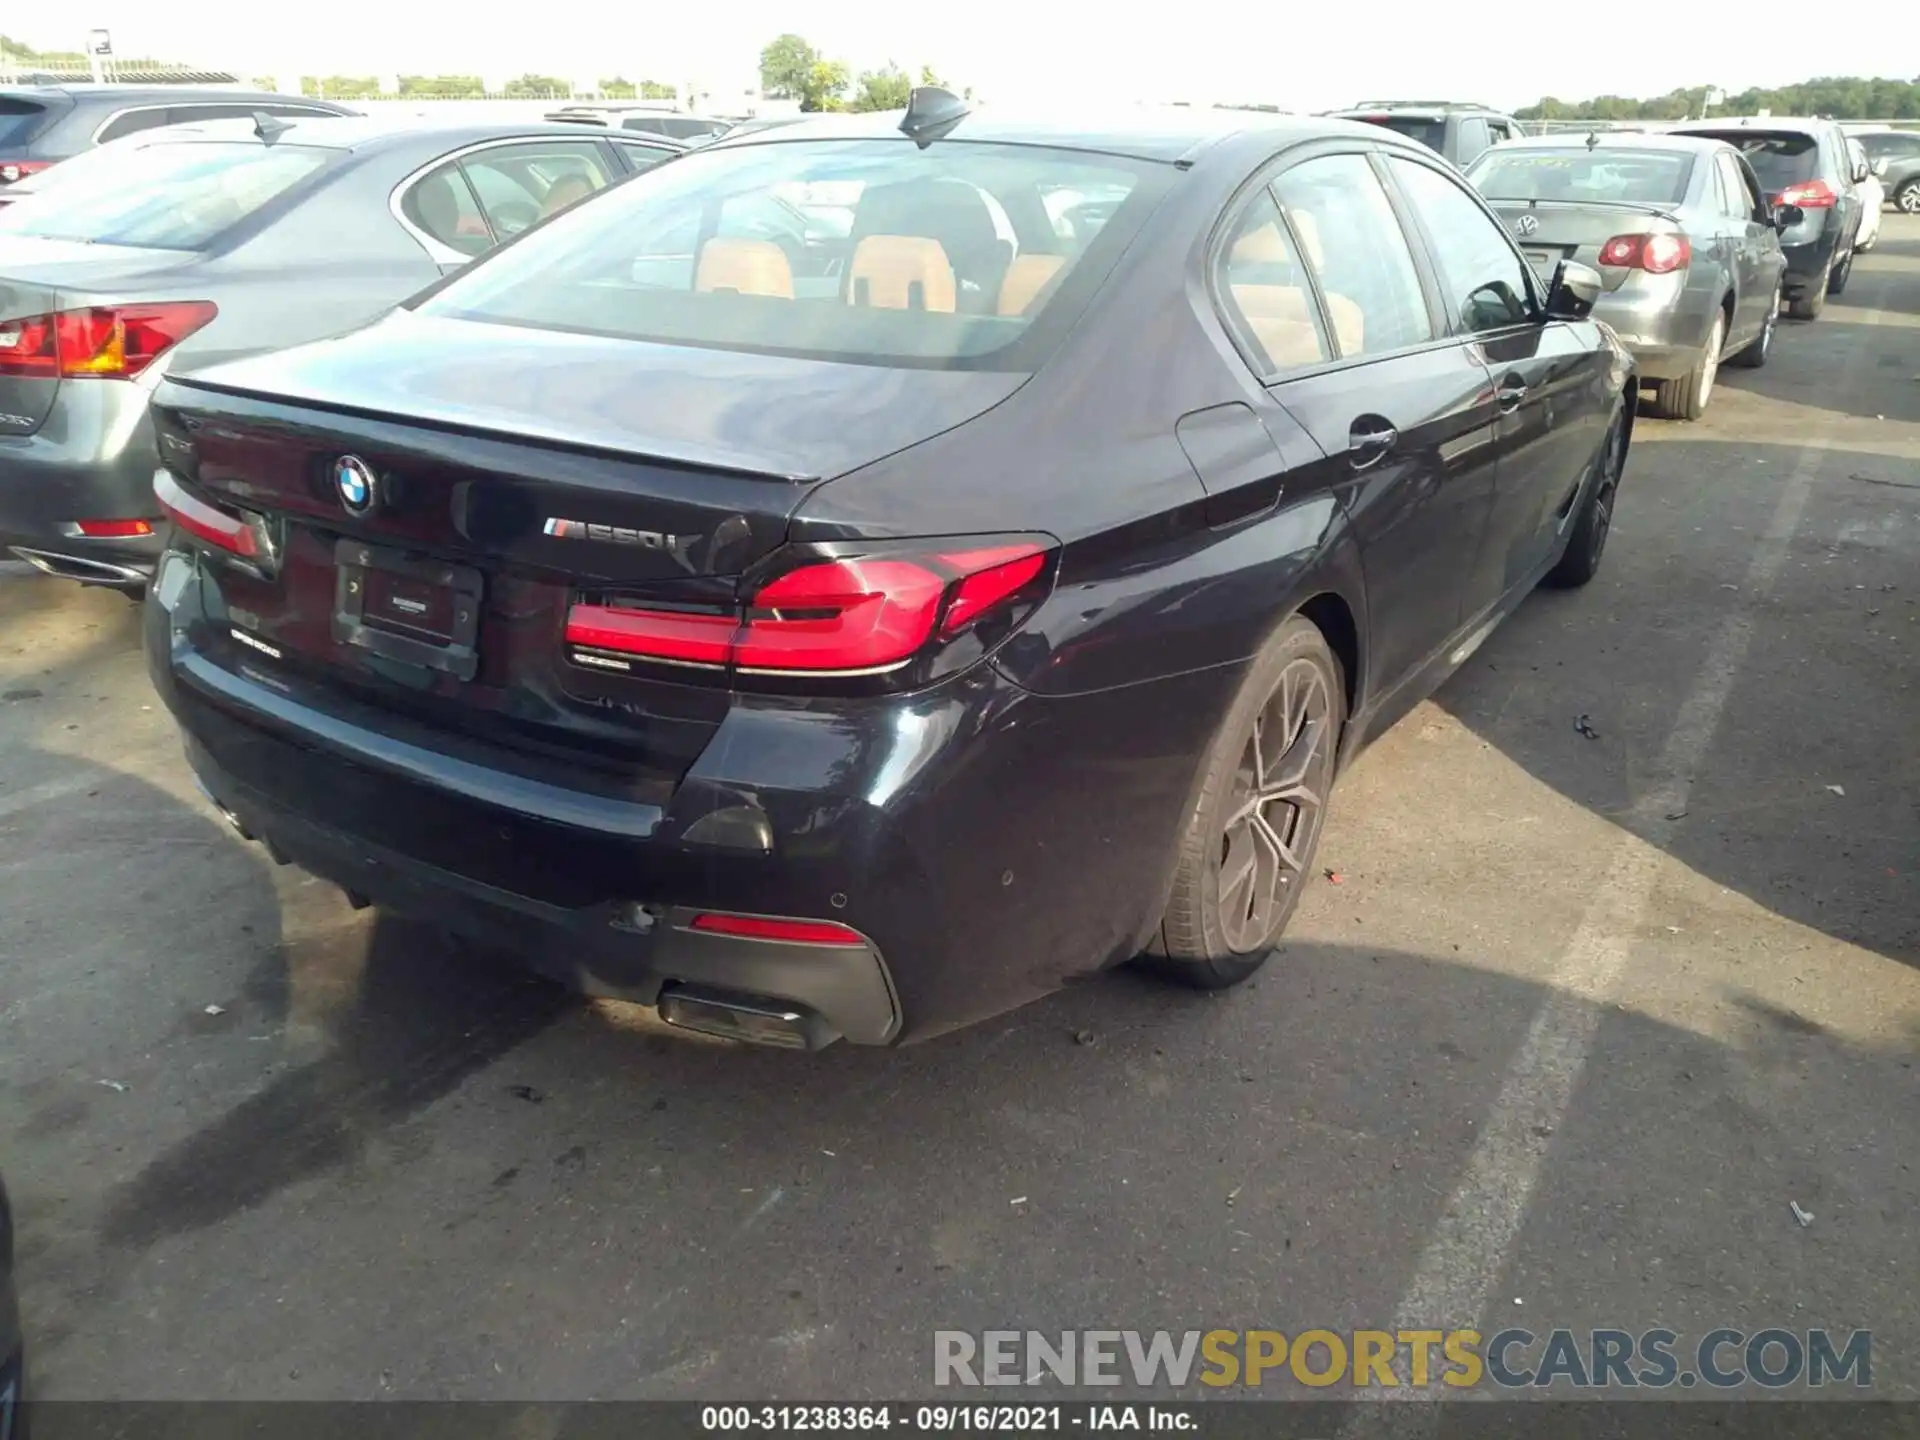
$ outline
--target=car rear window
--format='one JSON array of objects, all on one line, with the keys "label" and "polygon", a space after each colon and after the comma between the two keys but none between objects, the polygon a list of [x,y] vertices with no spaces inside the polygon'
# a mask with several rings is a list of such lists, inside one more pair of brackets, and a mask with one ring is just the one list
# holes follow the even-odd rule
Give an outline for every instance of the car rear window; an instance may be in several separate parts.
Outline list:
[{"label": "car rear window", "polygon": [[1446,121],[1441,118],[1388,114],[1359,114],[1349,118],[1380,126],[1417,141],[1435,151],[1444,153],[1446,138]]},{"label": "car rear window", "polygon": [[193,251],[202,249],[328,164],[342,152],[311,147],[211,142],[101,147],[51,172],[60,180],[18,204],[0,209],[0,232],[97,243]]},{"label": "car rear window", "polygon": [[38,102],[12,97],[0,97],[0,149],[15,150],[29,143],[47,118],[49,107]]},{"label": "car rear window", "polygon": [[[1067,326],[1175,171],[1168,165],[1032,146],[942,142],[921,150],[903,137],[727,145],[686,155],[606,192],[483,261],[420,303],[424,313],[708,348],[753,350],[864,363],[1006,369],[1029,369]],[[1115,208],[1084,235],[1062,233],[1046,201],[1063,190],[1100,197]]]},{"label": "car rear window", "polygon": [[1685,153],[1607,148],[1573,153],[1564,149],[1506,149],[1486,154],[1468,170],[1468,179],[1491,200],[1591,202],[1672,205],[1684,199],[1695,157]]},{"label": "car rear window", "polygon": [[1816,178],[1819,173],[1819,149],[1816,137],[1804,133],[1734,130],[1723,132],[1687,131],[1691,134],[1710,134],[1712,138],[1723,140],[1742,151],[1766,192],[1775,194],[1793,185]]}]

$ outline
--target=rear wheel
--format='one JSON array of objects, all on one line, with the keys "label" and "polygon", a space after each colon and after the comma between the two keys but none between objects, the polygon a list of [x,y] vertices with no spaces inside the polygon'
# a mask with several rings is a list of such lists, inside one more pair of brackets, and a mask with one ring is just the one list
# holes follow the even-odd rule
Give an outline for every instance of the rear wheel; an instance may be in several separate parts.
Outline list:
[{"label": "rear wheel", "polygon": [[1829,276],[1824,271],[1816,287],[1806,291],[1789,302],[1788,314],[1793,318],[1803,320],[1813,320],[1822,313],[1828,292]]},{"label": "rear wheel", "polygon": [[1726,334],[1725,311],[1716,314],[1698,363],[1686,374],[1676,379],[1657,382],[1656,403],[1661,414],[1667,418],[1691,421],[1699,419],[1704,412],[1713,391]]},{"label": "rear wheel", "polygon": [[1782,302],[1781,286],[1777,285],[1767,311],[1762,330],[1757,338],[1741,351],[1729,358],[1727,363],[1743,368],[1759,368],[1767,364],[1777,330],[1778,317]]},{"label": "rear wheel", "polygon": [[1850,248],[1837,266],[1833,270],[1828,281],[1828,295],[1837,296],[1843,292],[1850,277],[1855,251]]},{"label": "rear wheel", "polygon": [[1597,574],[1610,530],[1613,510],[1627,449],[1627,433],[1624,416],[1618,416],[1610,428],[1597,462],[1599,470],[1569,537],[1567,548],[1558,562],[1542,581],[1549,588],[1571,589],[1583,586]]},{"label": "rear wheel", "polygon": [[1297,615],[1285,623],[1256,660],[1216,737],[1196,806],[1182,838],[1174,883],[1151,960],[1163,974],[1198,989],[1223,989],[1250,977],[1270,956],[1312,871],[1346,711],[1341,671],[1322,634],[1311,622]]}]

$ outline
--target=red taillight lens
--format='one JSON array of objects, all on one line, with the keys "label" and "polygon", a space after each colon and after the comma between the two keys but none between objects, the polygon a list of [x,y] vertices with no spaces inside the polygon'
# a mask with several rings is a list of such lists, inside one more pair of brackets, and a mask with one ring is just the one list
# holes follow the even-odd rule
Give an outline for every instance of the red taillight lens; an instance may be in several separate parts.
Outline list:
[{"label": "red taillight lens", "polygon": [[1600,249],[1599,263],[1606,267],[1638,269],[1655,274],[1671,273],[1687,266],[1691,257],[1690,243],[1684,235],[1663,233],[1622,235],[1610,238]]},{"label": "red taillight lens", "polygon": [[140,374],[162,354],[212,320],[218,309],[211,301],[184,301],[82,309],[0,322],[0,375],[22,378],[93,378],[130,379]]},{"label": "red taillight lens", "polygon": [[154,492],[162,508],[175,525],[205,541],[238,556],[250,559],[259,559],[265,550],[258,524],[228,513],[191,495],[166,470],[159,470],[154,476]]},{"label": "red taillight lens", "polygon": [[688,928],[702,932],[746,938],[807,944],[864,946],[866,942],[860,934],[848,927],[830,922],[779,919],[706,913],[696,916]]},{"label": "red taillight lens", "polygon": [[1794,205],[1804,209],[1821,209],[1833,207],[1837,201],[1837,194],[1826,181],[1817,179],[1787,187],[1780,195],[1776,203],[1784,205]]},{"label": "red taillight lens", "polygon": [[1050,547],[1022,542],[988,547],[827,559],[788,570],[757,590],[743,612],[705,613],[584,604],[571,607],[565,632],[568,645],[603,654],[576,654],[576,661],[605,668],[627,668],[605,656],[633,656],[661,663],[735,669],[749,675],[871,675],[901,667],[936,641],[954,638],[1033,587],[1046,571]]},{"label": "red taillight lens", "polygon": [[26,176],[45,170],[51,162],[39,161],[17,160],[0,162],[0,184],[11,184]]},{"label": "red taillight lens", "polygon": [[152,522],[142,519],[108,519],[104,520],[81,520],[74,523],[74,527],[82,537],[96,539],[120,539],[145,537],[154,534]]}]

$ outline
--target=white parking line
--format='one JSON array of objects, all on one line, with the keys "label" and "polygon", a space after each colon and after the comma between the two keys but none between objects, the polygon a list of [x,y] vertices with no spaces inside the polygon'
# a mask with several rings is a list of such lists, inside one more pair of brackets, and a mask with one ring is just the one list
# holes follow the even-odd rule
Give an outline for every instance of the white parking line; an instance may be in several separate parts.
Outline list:
[{"label": "white parking line", "polygon": [[[1554,1135],[1561,1129],[1592,1046],[1604,1005],[1627,962],[1674,822],[1665,818],[1685,810],[1694,774],[1705,759],[1755,631],[1754,614],[1785,563],[1819,467],[1842,419],[1836,413],[1802,448],[1751,560],[1736,607],[1720,626],[1660,754],[1653,784],[1631,807],[1632,834],[1623,835],[1605,876],[1553,973],[1549,990],[1479,1132],[1480,1136],[1394,1316],[1394,1330],[1474,1327],[1518,1237]],[[1394,1406],[1355,1414],[1342,1436],[1421,1433],[1438,1425],[1438,1411]],[[1408,1386],[1362,1393],[1368,1399],[1433,1400],[1446,1391]],[[1868,347],[1853,348],[1838,379],[1837,393],[1846,394]]]}]

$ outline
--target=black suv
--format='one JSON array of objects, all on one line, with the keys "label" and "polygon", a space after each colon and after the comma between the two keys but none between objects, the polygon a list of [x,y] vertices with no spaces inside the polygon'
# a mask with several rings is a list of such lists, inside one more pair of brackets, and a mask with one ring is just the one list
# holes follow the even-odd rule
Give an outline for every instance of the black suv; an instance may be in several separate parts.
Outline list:
[{"label": "black suv", "polygon": [[1484,105],[1447,101],[1367,101],[1349,109],[1328,112],[1331,116],[1381,125],[1424,144],[1463,170],[1494,143],[1519,137],[1525,132],[1513,118]]},{"label": "black suv", "polygon": [[0,88],[0,203],[5,203],[7,187],[48,166],[123,135],[163,126],[247,116],[259,111],[286,116],[348,115],[356,112],[331,102],[265,92],[203,86],[106,84],[56,84]]},{"label": "black suv", "polygon": [[1877,171],[1888,199],[1900,210],[1909,214],[1920,214],[1920,131],[1888,131],[1853,131],[1850,137],[1858,142]]},{"label": "black suv", "polygon": [[1754,170],[1770,206],[1797,206],[1803,218],[1779,234],[1789,265],[1784,287],[1791,315],[1804,320],[1819,316],[1828,296],[1842,293],[1850,274],[1864,207],[1858,187],[1868,174],[1849,154],[1846,135],[1832,120],[1742,117],[1698,122],[1674,127],[1671,133],[1719,139],[1738,148]]}]

